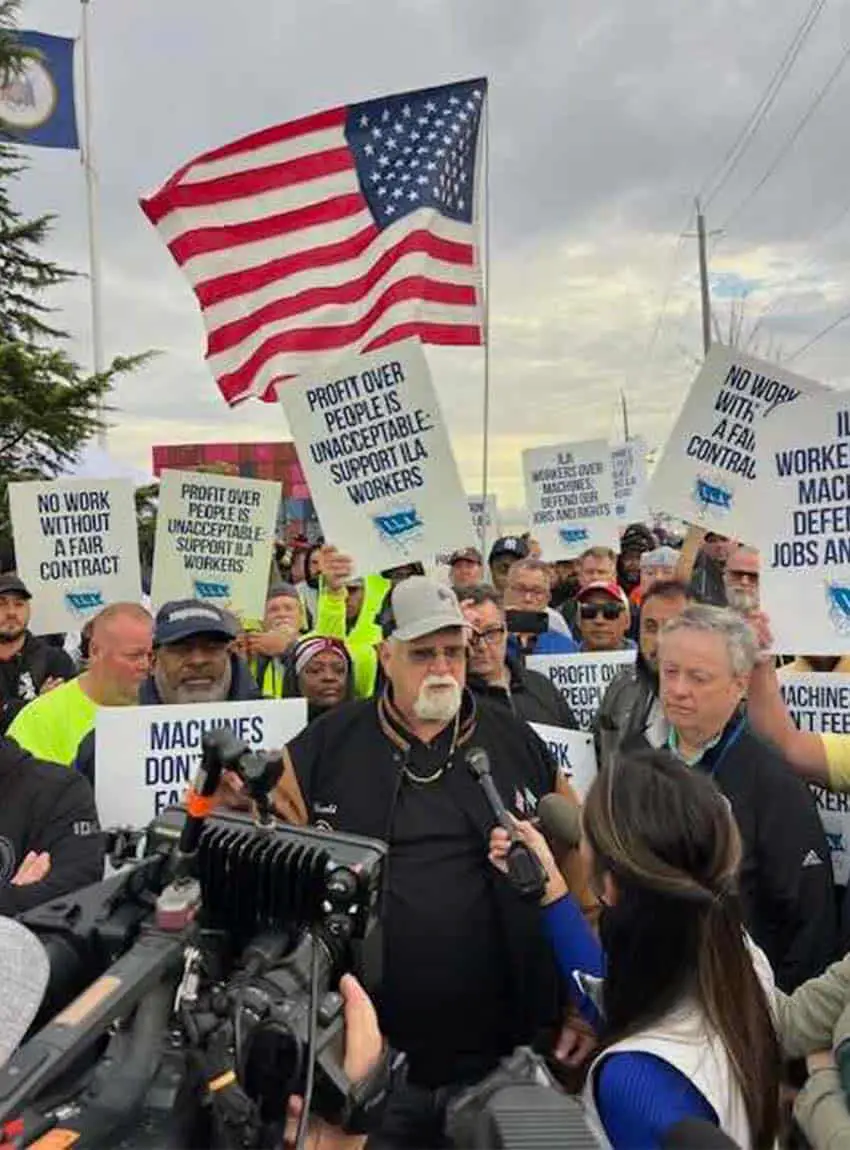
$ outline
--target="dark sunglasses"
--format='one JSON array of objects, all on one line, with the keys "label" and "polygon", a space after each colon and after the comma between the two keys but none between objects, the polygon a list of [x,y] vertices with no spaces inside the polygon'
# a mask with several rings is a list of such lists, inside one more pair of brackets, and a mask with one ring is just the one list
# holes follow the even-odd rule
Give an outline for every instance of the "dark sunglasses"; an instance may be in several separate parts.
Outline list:
[{"label": "dark sunglasses", "polygon": [[580,615],[583,620],[594,620],[600,615],[606,620],[611,621],[616,620],[623,612],[624,609],[621,604],[611,603],[605,604],[589,604],[580,606]]}]

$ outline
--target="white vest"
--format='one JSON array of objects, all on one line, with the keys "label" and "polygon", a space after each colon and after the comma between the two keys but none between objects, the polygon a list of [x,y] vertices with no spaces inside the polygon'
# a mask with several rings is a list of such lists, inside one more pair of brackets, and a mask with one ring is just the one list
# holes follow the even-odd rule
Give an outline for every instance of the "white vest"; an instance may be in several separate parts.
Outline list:
[{"label": "white vest", "polygon": [[[639,1052],[655,1056],[675,1068],[696,1087],[715,1112],[719,1126],[738,1146],[748,1150],[752,1147],[751,1133],[743,1096],[734,1074],[724,1043],[709,1025],[697,1003],[689,1001],[672,1011],[654,1025],[607,1048],[591,1066],[583,1096],[587,1119],[601,1147],[610,1147],[595,1101],[595,1079],[601,1064],[609,1055],[618,1052]],[[772,1005],[776,987],[770,965],[763,953],[747,938],[756,971]],[[590,992],[589,980],[584,979],[584,990]]]}]

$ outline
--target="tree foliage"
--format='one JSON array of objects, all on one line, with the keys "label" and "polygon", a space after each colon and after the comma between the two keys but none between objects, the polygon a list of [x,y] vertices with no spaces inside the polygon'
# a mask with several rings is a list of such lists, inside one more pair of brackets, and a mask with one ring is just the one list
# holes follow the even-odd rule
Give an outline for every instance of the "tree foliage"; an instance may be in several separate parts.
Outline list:
[{"label": "tree foliage", "polygon": [[[11,129],[0,121],[0,552],[11,555],[7,486],[13,480],[54,478],[75,461],[84,445],[103,429],[107,396],[116,377],[143,364],[147,357],[118,358],[101,374],[87,374],[62,347],[67,335],[56,323],[47,295],[52,290],[77,276],[43,255],[54,218],[48,214],[30,219],[13,201],[13,190],[24,167]],[[0,89],[20,72],[27,56],[15,35],[19,0],[0,0]]]}]

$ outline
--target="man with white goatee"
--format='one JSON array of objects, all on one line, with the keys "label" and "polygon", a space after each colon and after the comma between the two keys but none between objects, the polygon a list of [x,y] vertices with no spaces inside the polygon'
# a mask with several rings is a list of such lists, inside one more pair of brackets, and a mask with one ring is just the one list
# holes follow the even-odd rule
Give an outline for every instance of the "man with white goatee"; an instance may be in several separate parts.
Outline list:
[{"label": "man with white goatee", "polygon": [[[494,783],[507,809],[519,817],[531,817],[542,795],[558,790],[577,801],[538,737],[506,708],[475,699],[466,687],[467,623],[452,590],[423,576],[413,576],[393,588],[379,655],[385,682],[376,698],[343,704],[305,729],[287,748],[285,770],[274,797],[279,813],[288,820],[383,839],[390,846],[383,914],[383,977],[376,996],[381,1027],[391,1044],[408,1055],[408,1081],[393,1091],[380,1135],[381,1145],[442,1146],[446,1103],[457,1090],[488,1075],[506,1053],[564,1022],[565,1008],[538,919],[507,881],[487,867],[487,843],[495,818],[466,759],[473,747],[487,751]],[[562,859],[571,890],[590,912],[594,906],[577,850]]]}]

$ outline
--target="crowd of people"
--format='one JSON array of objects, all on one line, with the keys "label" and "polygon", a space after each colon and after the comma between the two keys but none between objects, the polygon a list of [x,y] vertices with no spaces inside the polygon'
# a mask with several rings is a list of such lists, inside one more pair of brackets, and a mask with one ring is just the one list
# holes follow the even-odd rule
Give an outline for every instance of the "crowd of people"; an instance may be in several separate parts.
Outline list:
[{"label": "crowd of people", "polygon": [[[330,543],[288,551],[271,575],[262,627],[246,629],[232,613],[195,599],[165,603],[154,615],[137,603],[111,603],[77,636],[34,636],[29,629],[31,593],[14,572],[0,576],[0,914],[11,916],[101,877],[105,850],[93,792],[99,774],[122,766],[97,760],[94,727],[99,707],[305,698],[308,724],[288,745],[273,802],[281,819],[384,840],[390,847],[383,911],[383,976],[374,1001],[380,1032],[407,1060],[372,1146],[443,1146],[446,1107],[461,1089],[484,1078],[516,1046],[529,1044],[548,1054],[568,1089],[583,1091],[586,1116],[602,1146],[662,1147],[682,1121],[694,1121],[721,1139],[700,1144],[770,1147],[791,1128],[781,1104],[795,1089],[794,1116],[812,1147],[850,1146],[850,1120],[832,1052],[850,997],[843,891],[834,882],[829,845],[808,783],[850,790],[850,735],[798,731],[781,696],[782,663],[827,674],[847,669],[840,661],[794,652],[773,656],[770,623],[759,610],[759,555],[745,545],[691,528],[683,543],[636,523],[623,532],[619,553],[594,546],[572,561],[549,562],[529,535],[502,536],[485,556],[472,545],[454,552],[442,574],[427,575],[418,563],[364,576]],[[583,804],[530,723],[577,730],[576,716],[549,678],[528,666],[530,655],[596,656],[609,652],[634,653],[608,686],[591,726],[599,770]],[[582,843],[544,840],[534,822],[540,799],[555,792],[581,812]],[[539,907],[521,898],[506,875],[506,856],[517,841],[536,854],[548,881]],[[494,782],[516,825],[513,834],[498,826],[468,763],[473,748],[486,751]],[[349,983],[345,992],[375,1034],[374,1017]],[[240,804],[237,781],[229,780],[220,801]],[[338,1133],[335,1145],[361,1144]]]}]

